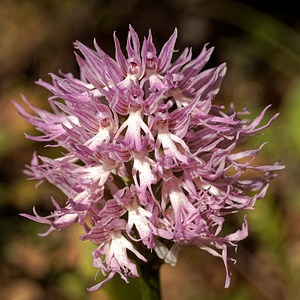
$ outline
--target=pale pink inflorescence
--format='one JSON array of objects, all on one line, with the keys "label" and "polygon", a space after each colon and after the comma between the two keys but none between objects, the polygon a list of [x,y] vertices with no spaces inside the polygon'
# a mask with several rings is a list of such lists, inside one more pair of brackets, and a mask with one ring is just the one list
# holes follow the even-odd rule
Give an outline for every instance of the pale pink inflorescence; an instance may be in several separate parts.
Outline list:
[{"label": "pale pink inflorescence", "polygon": [[[55,159],[34,155],[31,163],[26,172],[33,179],[46,180],[59,188],[66,196],[66,205],[62,207],[52,198],[55,209],[48,217],[39,217],[34,208],[34,216],[22,214],[28,218],[50,226],[46,234],[76,222],[82,225],[86,233],[79,238],[92,241],[97,247],[93,252],[94,264],[107,278],[89,290],[96,290],[118,273],[128,283],[128,277],[138,277],[136,262],[144,263],[149,259],[140,253],[141,246],[171,265],[176,265],[178,251],[185,245],[195,245],[223,259],[227,273],[225,287],[229,286],[230,274],[228,268],[227,246],[236,247],[238,242],[248,235],[246,218],[241,229],[227,235],[222,235],[222,228],[226,215],[253,208],[256,200],[264,197],[274,171],[283,168],[276,164],[272,166],[252,166],[251,163],[263,145],[259,149],[240,152],[234,151],[239,143],[263,130],[275,119],[277,114],[266,125],[260,125],[266,109],[252,122],[241,117],[248,111],[235,112],[232,105],[227,113],[222,106],[211,104],[226,72],[226,64],[210,69],[203,70],[214,49],[205,44],[199,56],[192,60],[192,50],[187,48],[171,63],[177,33],[176,29],[158,54],[152,41],[151,30],[141,46],[137,33],[130,25],[125,56],[114,33],[115,59],[110,58],[94,41],[95,51],[77,41],[74,46],[82,54],[75,53],[81,72],[81,79],[76,79],[70,74],[51,75],[52,85],[39,79],[38,84],[49,90],[53,95],[48,99],[53,112],[34,107],[23,97],[32,113],[15,103],[20,114],[42,132],[41,136],[26,136],[31,139],[64,147],[63,155]],[[260,172],[255,179],[239,179],[249,169]],[[137,257],[134,261],[128,258],[128,250]],[[254,196],[247,196],[247,191],[254,191]]]}]

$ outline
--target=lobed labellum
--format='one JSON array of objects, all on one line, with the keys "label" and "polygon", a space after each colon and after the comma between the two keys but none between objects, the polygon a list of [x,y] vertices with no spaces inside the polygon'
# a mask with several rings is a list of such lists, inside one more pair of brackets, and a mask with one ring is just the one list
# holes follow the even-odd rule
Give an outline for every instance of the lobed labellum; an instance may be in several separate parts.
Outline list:
[{"label": "lobed labellum", "polygon": [[[270,166],[252,166],[252,162],[262,148],[237,152],[237,147],[240,142],[269,126],[277,115],[264,125],[260,125],[267,107],[253,122],[239,118],[247,112],[235,113],[233,105],[227,113],[222,106],[212,104],[226,72],[226,65],[222,64],[215,68],[203,70],[213,51],[205,45],[199,55],[193,60],[191,49],[185,49],[173,63],[172,59],[177,33],[176,29],[157,56],[151,33],[145,38],[141,48],[138,35],[130,25],[126,47],[127,55],[123,53],[118,39],[114,33],[115,59],[111,58],[95,43],[95,51],[76,41],[75,48],[79,51],[76,56],[81,72],[81,79],[75,79],[71,74],[52,75],[52,84],[40,80],[36,83],[49,90],[53,95],[49,99],[53,113],[36,108],[23,97],[24,102],[32,112],[28,111],[19,104],[14,103],[20,115],[35,126],[42,134],[37,137],[27,135],[28,138],[64,148],[64,156],[53,159],[40,157],[35,154],[26,172],[32,179],[47,180],[66,194],[66,204],[61,208],[53,198],[55,209],[48,217],[40,217],[34,208],[34,215],[21,214],[29,219],[51,226],[46,234],[76,222],[81,224],[86,233],[80,239],[92,241],[98,247],[93,251],[94,265],[104,274],[109,273],[106,279],[89,290],[95,290],[101,287],[117,273],[128,283],[128,277],[138,277],[137,260],[144,264],[147,260],[139,250],[148,251],[148,256],[154,256],[172,265],[176,264],[178,253],[183,246],[192,244],[214,255],[223,259],[226,270],[226,288],[230,280],[227,251],[228,246],[234,246],[248,235],[246,218],[241,229],[226,235],[222,234],[227,215],[253,208],[256,200],[264,197],[270,180],[275,176],[274,172],[284,167],[277,164]],[[249,169],[257,171],[257,177],[241,180]],[[128,258],[128,250],[136,256],[135,262]],[[256,194],[251,197],[246,194],[253,190]]]}]

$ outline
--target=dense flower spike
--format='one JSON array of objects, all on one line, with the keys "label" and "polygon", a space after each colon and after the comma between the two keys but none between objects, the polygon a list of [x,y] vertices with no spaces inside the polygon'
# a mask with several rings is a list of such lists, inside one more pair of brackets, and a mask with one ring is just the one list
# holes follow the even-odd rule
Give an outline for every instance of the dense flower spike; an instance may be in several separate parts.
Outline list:
[{"label": "dense flower spike", "polygon": [[[258,149],[239,152],[235,151],[240,142],[264,129],[278,116],[276,115],[265,125],[259,125],[267,108],[252,122],[241,117],[248,111],[235,112],[233,105],[227,113],[221,106],[211,104],[226,72],[226,64],[202,71],[214,50],[205,45],[199,55],[192,61],[192,49],[186,49],[171,63],[177,34],[176,29],[158,54],[152,40],[151,30],[141,45],[137,34],[130,25],[126,47],[127,55],[122,52],[118,38],[114,33],[115,59],[108,56],[95,41],[93,50],[77,41],[74,47],[79,51],[76,56],[81,72],[81,79],[76,79],[70,74],[52,75],[52,85],[39,79],[38,84],[49,90],[53,95],[49,99],[53,113],[34,107],[23,97],[24,102],[32,112],[15,103],[20,114],[42,132],[41,136],[27,136],[28,138],[64,148],[64,156],[53,159],[35,155],[26,172],[33,179],[46,180],[55,185],[66,194],[66,205],[62,207],[52,198],[55,209],[48,217],[40,217],[34,208],[34,216],[21,214],[27,218],[51,226],[45,234],[77,222],[81,224],[86,233],[79,238],[92,241],[98,248],[93,251],[94,265],[104,274],[109,273],[105,280],[90,289],[98,289],[117,273],[128,283],[128,277],[138,277],[136,262],[145,263],[152,254],[175,266],[178,252],[185,245],[195,245],[224,260],[227,275],[225,287],[229,286],[230,274],[227,264],[227,246],[234,246],[248,235],[246,218],[240,230],[224,236],[221,231],[227,215],[253,208],[256,200],[264,197],[270,180],[275,176],[273,172],[283,167],[276,164],[272,166],[254,166],[250,164],[263,146]],[[256,178],[242,179],[248,169],[259,172]],[[128,250],[136,257],[135,261],[128,258]],[[248,196],[248,191],[256,192],[253,196]]]}]

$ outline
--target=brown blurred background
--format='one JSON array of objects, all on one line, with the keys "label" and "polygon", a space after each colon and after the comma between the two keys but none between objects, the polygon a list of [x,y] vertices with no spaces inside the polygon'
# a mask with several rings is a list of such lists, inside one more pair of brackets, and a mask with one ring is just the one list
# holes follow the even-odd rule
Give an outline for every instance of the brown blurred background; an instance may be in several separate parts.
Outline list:
[{"label": "brown blurred background", "polygon": [[[280,160],[287,167],[272,183],[265,199],[258,202],[255,210],[247,213],[250,233],[248,238],[240,244],[236,265],[231,267],[233,274],[230,289],[224,289],[225,272],[222,261],[193,247],[187,248],[180,254],[178,264],[175,268],[165,265],[162,269],[162,282],[163,300],[175,299],[186,300],[200,299],[213,300],[266,300],[297,299],[300,294],[300,188],[299,179],[300,167],[300,14],[291,0],[277,4],[273,1],[157,0],[142,1],[134,0],[111,1],[81,0],[41,0],[0,0],[0,246],[0,300],[45,300],[121,299],[115,295],[116,289],[123,292],[123,299],[139,299],[138,283],[135,279],[128,286],[118,279],[113,280],[100,291],[92,293],[87,292],[86,288],[94,284],[91,252],[93,245],[77,240],[82,230],[75,225],[61,232],[56,232],[45,238],[38,237],[36,233],[46,231],[45,227],[18,216],[20,212],[30,213],[34,204],[42,215],[47,215],[52,208],[50,196],[60,197],[59,192],[48,184],[42,184],[36,191],[34,182],[28,181],[22,172],[24,165],[30,161],[33,151],[37,150],[40,154],[53,156],[55,151],[25,138],[23,133],[38,134],[15,111],[10,99],[21,103],[21,92],[33,103],[40,107],[47,107],[47,92],[33,83],[40,78],[49,82],[48,72],[72,72],[75,76],[79,75],[72,44],[77,39],[91,47],[95,36],[99,45],[110,55],[114,55],[112,34],[115,29],[124,46],[128,29],[128,24],[132,24],[142,39],[151,27],[154,41],[159,50],[177,26],[180,33],[175,47],[180,51],[191,45],[195,56],[207,41],[216,48],[208,67],[227,61],[228,72],[215,103],[228,105],[233,101],[239,110],[246,105],[254,118],[267,104],[273,104],[264,121],[277,112],[282,114],[263,135],[252,138],[243,148],[257,147],[264,141],[269,141],[262,151],[257,161],[265,164]],[[239,228],[241,218],[232,218],[229,226]]]}]

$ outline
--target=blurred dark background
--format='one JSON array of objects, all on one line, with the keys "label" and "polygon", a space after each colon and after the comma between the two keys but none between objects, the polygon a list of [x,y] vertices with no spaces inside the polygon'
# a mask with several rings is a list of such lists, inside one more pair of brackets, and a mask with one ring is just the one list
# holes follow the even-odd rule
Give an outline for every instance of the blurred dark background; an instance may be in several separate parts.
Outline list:
[{"label": "blurred dark background", "polygon": [[[240,244],[237,256],[238,263],[231,267],[233,274],[230,289],[224,289],[225,272],[222,261],[193,247],[187,248],[180,254],[178,264],[175,268],[165,265],[162,269],[162,282],[163,300],[186,300],[200,299],[213,300],[266,300],[297,299],[300,293],[300,187],[299,183],[300,157],[300,11],[296,9],[294,1],[259,1],[151,0],[145,1],[131,0],[113,1],[79,0],[41,0],[0,0],[0,246],[0,300],[45,300],[121,299],[114,294],[114,290],[123,290],[123,299],[139,299],[137,280],[128,286],[116,278],[98,292],[90,293],[85,289],[94,284],[93,277],[96,270],[92,267],[91,244],[77,240],[82,230],[75,225],[61,232],[56,232],[45,238],[38,237],[36,233],[46,231],[45,227],[18,216],[20,212],[30,213],[34,204],[42,215],[48,214],[52,208],[50,196],[60,197],[59,192],[46,183],[35,189],[35,182],[27,181],[22,171],[36,149],[42,155],[53,155],[53,149],[26,139],[23,133],[36,134],[33,127],[25,122],[15,111],[10,99],[21,103],[21,92],[34,104],[40,107],[47,107],[48,92],[33,83],[40,78],[49,82],[48,72],[70,72],[79,77],[78,69],[73,52],[73,42],[77,39],[91,47],[95,37],[102,49],[113,56],[114,52],[112,33],[116,30],[123,46],[131,23],[141,38],[151,29],[155,45],[159,50],[177,26],[179,33],[176,47],[180,52],[187,46],[193,46],[194,57],[200,51],[204,43],[208,42],[216,48],[208,66],[214,66],[225,61],[229,68],[215,103],[228,105],[233,101],[239,111],[244,105],[251,111],[253,119],[267,104],[272,104],[265,118],[265,123],[274,113],[281,112],[280,116],[262,136],[252,137],[243,148],[257,147],[264,141],[268,141],[256,162],[267,164],[279,160],[288,167],[272,182],[265,199],[259,201],[254,211],[247,212],[249,224],[249,237]],[[236,227],[240,226],[237,218],[232,225]]]}]

